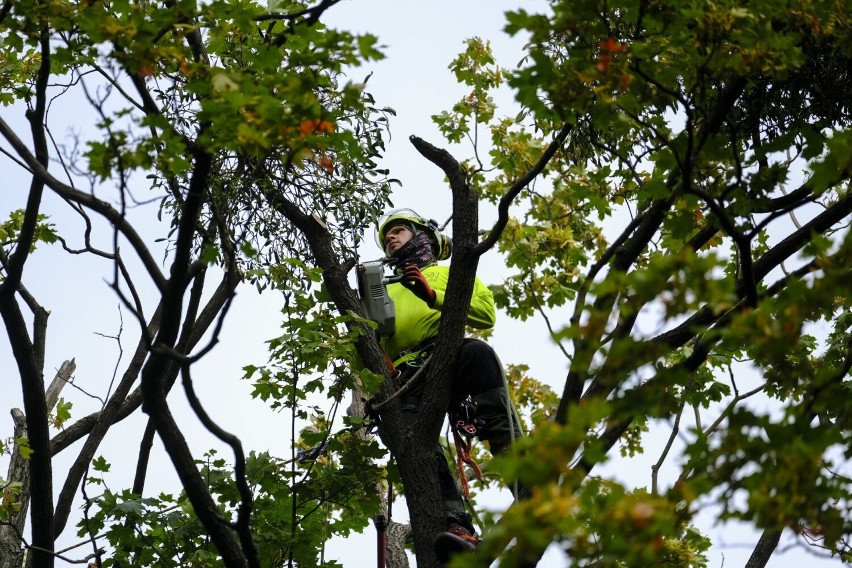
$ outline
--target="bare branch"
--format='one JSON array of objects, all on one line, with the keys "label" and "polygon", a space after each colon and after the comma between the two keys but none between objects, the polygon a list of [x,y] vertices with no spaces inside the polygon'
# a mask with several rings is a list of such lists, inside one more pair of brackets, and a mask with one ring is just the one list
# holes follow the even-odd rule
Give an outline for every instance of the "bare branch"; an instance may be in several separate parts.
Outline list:
[{"label": "bare branch", "polygon": [[159,269],[159,264],[151,255],[148,249],[146,240],[141,237],[121,213],[117,211],[107,203],[61,182],[49,173],[45,166],[40,164],[6,121],[0,118],[0,132],[34,173],[34,178],[44,183],[61,197],[79,204],[97,212],[115,227],[131,244],[157,287],[161,290],[165,283],[165,279]]},{"label": "bare branch", "polygon": [[496,243],[508,223],[508,214],[510,206],[519,193],[541,173],[564,142],[567,137],[573,129],[573,124],[566,123],[550,143],[534,166],[525,174],[513,184],[501,198],[498,207],[498,217],[487,238],[477,245],[471,253],[480,256],[492,248]]},{"label": "bare branch", "polygon": [[236,485],[241,498],[238,508],[237,519],[234,527],[239,535],[243,550],[247,557],[248,565],[254,567],[261,566],[259,552],[254,542],[249,525],[253,508],[253,495],[246,478],[245,463],[245,455],[238,437],[226,431],[213,421],[203,407],[195,392],[188,364],[182,367],[182,382],[187,399],[191,407],[204,426],[213,434],[231,447],[234,453],[234,471]]},{"label": "bare branch", "polygon": [[275,20],[294,21],[307,16],[305,21],[308,25],[312,25],[318,21],[324,11],[338,3],[341,0],[322,0],[319,4],[313,7],[297,11],[285,13],[283,12],[274,12],[255,17],[253,20],[259,22]]}]

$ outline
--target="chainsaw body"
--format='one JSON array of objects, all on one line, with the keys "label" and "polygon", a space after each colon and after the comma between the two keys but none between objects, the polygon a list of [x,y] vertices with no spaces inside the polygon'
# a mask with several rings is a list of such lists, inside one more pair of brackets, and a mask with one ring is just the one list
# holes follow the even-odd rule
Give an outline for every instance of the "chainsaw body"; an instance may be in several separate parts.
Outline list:
[{"label": "chainsaw body", "polygon": [[377,333],[381,336],[389,337],[395,332],[395,310],[394,305],[387,292],[386,286],[391,283],[401,281],[401,276],[393,276],[389,277],[385,275],[385,269],[386,259],[362,263],[357,266],[357,277],[361,304],[367,318],[377,324]]}]

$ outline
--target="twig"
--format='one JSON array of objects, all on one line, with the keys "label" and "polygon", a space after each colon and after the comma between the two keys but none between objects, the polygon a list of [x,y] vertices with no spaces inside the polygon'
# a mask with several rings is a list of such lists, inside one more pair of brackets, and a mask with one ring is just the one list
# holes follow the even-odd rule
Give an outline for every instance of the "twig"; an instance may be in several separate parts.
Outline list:
[{"label": "twig", "polygon": [[675,417],[675,421],[671,433],[660,457],[656,463],[651,467],[652,473],[652,478],[651,495],[658,496],[658,473],[668,454],[679,431],[679,425],[685,405],[685,401],[683,401]]}]

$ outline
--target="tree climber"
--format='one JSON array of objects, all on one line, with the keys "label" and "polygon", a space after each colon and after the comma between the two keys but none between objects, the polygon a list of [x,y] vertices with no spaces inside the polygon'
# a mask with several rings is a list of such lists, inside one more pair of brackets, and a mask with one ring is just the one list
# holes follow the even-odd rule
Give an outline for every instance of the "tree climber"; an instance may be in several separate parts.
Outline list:
[{"label": "tree climber", "polygon": [[[437,336],[449,273],[449,267],[438,265],[436,261],[450,258],[451,240],[439,231],[436,222],[423,218],[410,209],[398,209],[387,213],[379,222],[377,241],[388,257],[395,272],[404,276],[400,282],[388,285],[387,291],[395,306],[396,318],[395,333],[381,339],[382,347],[404,379],[412,377],[428,356]],[[493,349],[486,342],[467,337],[460,348],[454,366],[450,408],[458,407],[465,399],[474,401],[477,424],[476,433],[480,440],[487,441],[493,456],[506,451],[515,439],[521,437],[521,429],[509,398],[502,366]],[[447,530],[435,538],[435,550],[440,560],[446,561],[453,552],[476,549],[478,543],[471,517],[465,510],[463,500],[440,445],[436,444],[435,462],[448,524]],[[476,277],[466,324],[479,329],[491,329],[495,322],[495,308],[492,292]],[[416,411],[423,386],[421,381],[401,398],[404,411]]]}]

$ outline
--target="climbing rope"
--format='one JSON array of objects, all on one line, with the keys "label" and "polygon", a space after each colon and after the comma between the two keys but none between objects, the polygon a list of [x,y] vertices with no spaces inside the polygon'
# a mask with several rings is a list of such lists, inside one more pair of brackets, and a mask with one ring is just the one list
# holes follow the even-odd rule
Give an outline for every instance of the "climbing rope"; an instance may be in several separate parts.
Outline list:
[{"label": "climbing rope", "polygon": [[464,465],[470,466],[479,481],[483,481],[483,475],[481,470],[470,454],[472,447],[472,439],[476,432],[476,426],[470,423],[466,423],[462,420],[457,420],[452,426],[454,441],[456,452],[456,462],[460,481],[464,497],[469,499],[469,484],[466,471]]}]

